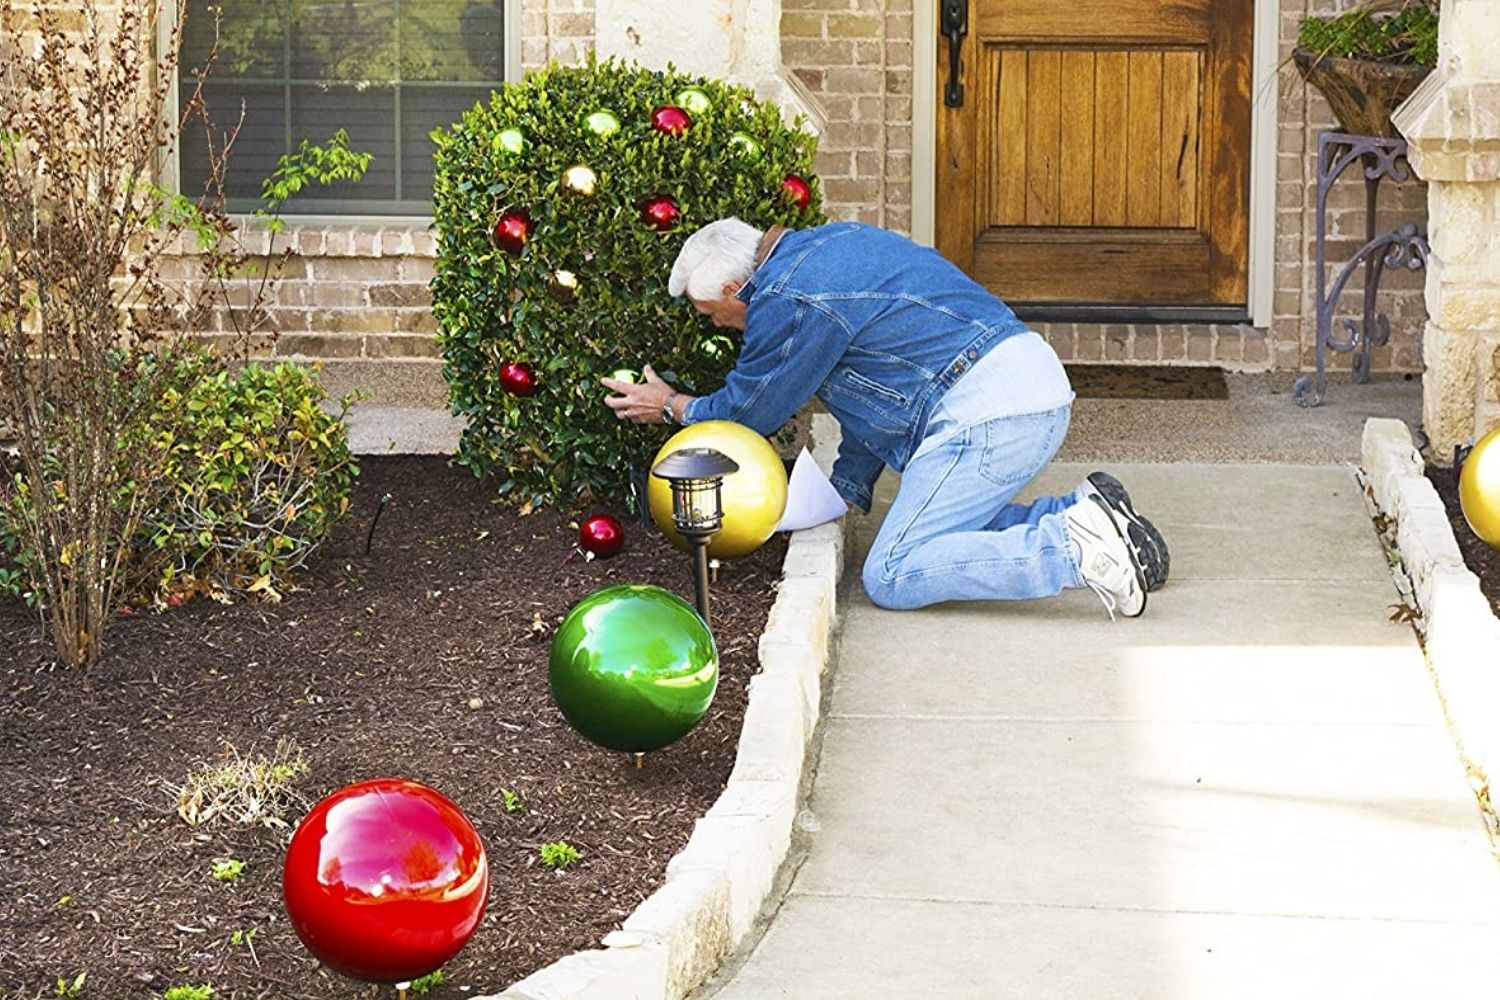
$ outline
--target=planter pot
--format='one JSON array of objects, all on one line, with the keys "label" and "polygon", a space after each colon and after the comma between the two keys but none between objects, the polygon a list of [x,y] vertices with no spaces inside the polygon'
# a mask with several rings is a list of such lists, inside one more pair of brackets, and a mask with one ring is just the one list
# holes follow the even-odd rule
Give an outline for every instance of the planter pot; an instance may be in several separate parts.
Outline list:
[{"label": "planter pot", "polygon": [[1391,113],[1400,106],[1430,72],[1431,67],[1328,56],[1320,57],[1309,51],[1298,49],[1293,51],[1293,60],[1302,76],[1326,97],[1341,128],[1346,133],[1399,139],[1399,134],[1390,120]]}]

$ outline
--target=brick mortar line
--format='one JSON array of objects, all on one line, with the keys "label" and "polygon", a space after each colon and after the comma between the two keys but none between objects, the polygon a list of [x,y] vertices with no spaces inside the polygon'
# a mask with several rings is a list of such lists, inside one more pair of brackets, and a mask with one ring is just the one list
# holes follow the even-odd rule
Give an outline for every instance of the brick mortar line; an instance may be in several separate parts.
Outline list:
[{"label": "brick mortar line", "polygon": [[[776,876],[788,855],[810,746],[819,719],[822,676],[827,667],[837,617],[836,594],[843,567],[847,519],[793,533],[783,565],[783,577],[759,644],[760,671],[753,679],[733,772],[718,800],[697,823],[688,844],[668,864],[666,881],[596,948],[567,955],[497,994],[476,1000],[680,1000],[709,979],[754,929],[763,905],[777,889]],[[837,424],[828,415],[816,415],[813,429],[814,453],[824,468],[830,463],[838,445]]]},{"label": "brick mortar line", "polygon": [[1500,671],[1485,653],[1500,648],[1500,624],[1474,573],[1465,564],[1441,497],[1424,474],[1424,463],[1404,422],[1398,420],[1370,419],[1363,432],[1361,482],[1376,525],[1391,554],[1393,576],[1405,602],[1416,615],[1415,623],[1450,733],[1454,739],[1490,834],[1492,849],[1500,846],[1500,822],[1490,798],[1488,774],[1500,767]]}]

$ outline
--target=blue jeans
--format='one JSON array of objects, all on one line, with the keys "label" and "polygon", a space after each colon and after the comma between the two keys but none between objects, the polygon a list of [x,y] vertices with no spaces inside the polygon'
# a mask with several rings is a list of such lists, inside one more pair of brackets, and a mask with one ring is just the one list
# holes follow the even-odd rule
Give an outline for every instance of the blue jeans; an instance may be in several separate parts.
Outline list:
[{"label": "blue jeans", "polygon": [[1066,588],[1083,586],[1065,523],[1065,511],[1078,501],[1077,494],[1040,498],[1029,504],[1011,503],[1013,497],[1049,463],[1060,447],[1068,428],[1071,405],[1044,412],[991,419],[952,431],[930,447],[924,443],[903,473],[897,497],[889,509],[864,566],[863,583],[872,602],[883,608],[905,610],[951,600],[1017,600],[1054,596]]}]

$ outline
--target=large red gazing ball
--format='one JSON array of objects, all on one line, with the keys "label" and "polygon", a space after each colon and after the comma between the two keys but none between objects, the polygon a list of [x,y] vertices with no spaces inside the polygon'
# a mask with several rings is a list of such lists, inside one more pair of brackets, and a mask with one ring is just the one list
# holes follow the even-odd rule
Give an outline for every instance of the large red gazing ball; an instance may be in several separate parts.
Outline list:
[{"label": "large red gazing ball", "polygon": [[675,201],[669,196],[662,195],[650,198],[642,203],[642,218],[645,223],[662,232],[670,230],[680,218],[680,211]]},{"label": "large red gazing ball", "polygon": [[683,108],[673,105],[665,105],[654,109],[651,118],[652,127],[658,131],[677,137],[682,136],[692,126],[692,120],[690,116]]},{"label": "large red gazing ball", "polygon": [[596,514],[585,519],[580,523],[579,536],[579,544],[582,549],[601,559],[611,558],[620,552],[624,541],[624,527],[618,519],[608,514]]},{"label": "large red gazing ball", "polygon": [[782,190],[799,209],[807,207],[810,203],[812,192],[809,184],[802,178],[793,174],[787,176],[782,183]]},{"label": "large red gazing ball", "polygon": [[535,374],[530,365],[524,362],[505,362],[500,369],[500,381],[502,389],[508,393],[519,396],[526,397],[534,395],[537,389]]},{"label": "large red gazing ball", "polygon": [[435,790],[410,780],[386,778],[351,784],[320,801],[299,824],[287,852],[283,878],[284,901],[292,925],[305,946],[325,965],[347,976],[370,982],[393,983],[412,980],[441,967],[463,948],[480,923],[488,896],[488,868],[484,847],[474,827],[453,802]]},{"label": "large red gazing ball", "polygon": [[519,255],[528,239],[532,228],[532,220],[526,212],[519,210],[511,210],[502,214],[497,221],[493,233],[494,241],[500,248],[513,255]]}]

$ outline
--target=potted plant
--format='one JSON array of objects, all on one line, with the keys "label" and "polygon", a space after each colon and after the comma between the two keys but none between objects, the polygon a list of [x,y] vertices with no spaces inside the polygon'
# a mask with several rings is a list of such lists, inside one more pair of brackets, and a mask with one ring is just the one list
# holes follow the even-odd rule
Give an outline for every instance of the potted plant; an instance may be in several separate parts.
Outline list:
[{"label": "potted plant", "polygon": [[1343,132],[1392,138],[1397,136],[1390,114],[1410,95],[1436,64],[1438,23],[1440,0],[1367,0],[1340,14],[1306,16],[1300,23],[1298,43],[1291,55],[1303,78],[1319,89],[1328,100]]}]

